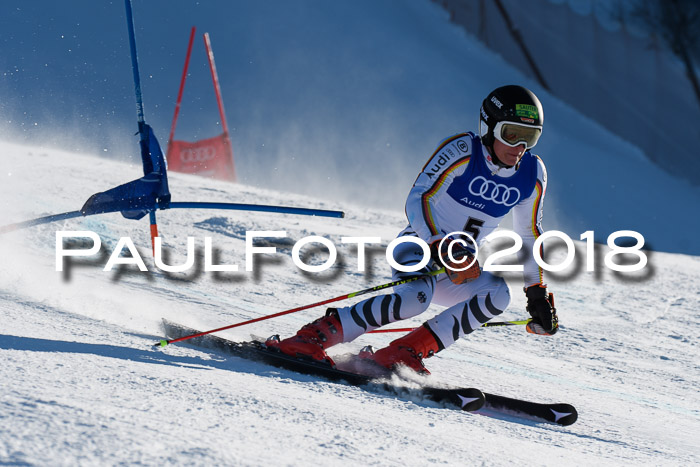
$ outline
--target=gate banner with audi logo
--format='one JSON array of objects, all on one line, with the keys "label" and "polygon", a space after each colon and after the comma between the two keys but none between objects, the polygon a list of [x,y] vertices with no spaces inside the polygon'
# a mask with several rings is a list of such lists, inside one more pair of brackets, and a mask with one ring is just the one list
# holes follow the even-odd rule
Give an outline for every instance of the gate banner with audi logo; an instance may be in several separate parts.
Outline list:
[{"label": "gate banner with audi logo", "polygon": [[225,180],[234,180],[233,156],[230,141],[225,133],[215,137],[194,142],[178,141],[171,141],[168,147],[167,158],[169,170],[184,173],[195,174]]},{"label": "gate banner with audi logo", "polygon": [[213,53],[208,32],[203,35],[206,53],[208,60],[221,121],[222,135],[194,142],[175,140],[175,132],[184,90],[196,28],[192,27],[172,123],[167,152],[168,170],[184,173],[195,174],[230,181],[235,181],[236,177],[233,156],[233,151],[228,129]]}]

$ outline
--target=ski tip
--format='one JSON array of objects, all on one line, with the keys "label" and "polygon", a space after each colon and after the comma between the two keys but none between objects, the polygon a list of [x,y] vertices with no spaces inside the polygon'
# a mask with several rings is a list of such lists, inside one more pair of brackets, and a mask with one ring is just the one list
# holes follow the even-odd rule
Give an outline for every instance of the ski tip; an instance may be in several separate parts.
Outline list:
[{"label": "ski tip", "polygon": [[475,411],[480,409],[484,406],[485,402],[485,397],[483,393],[479,390],[474,388],[464,389],[457,393],[457,397],[459,398],[460,404],[459,404],[462,410],[470,412]]},{"label": "ski tip", "polygon": [[577,411],[574,407],[569,404],[557,404],[552,407],[548,408],[552,414],[553,418],[551,421],[560,425],[564,426],[568,426],[573,424],[577,421],[578,417]]}]

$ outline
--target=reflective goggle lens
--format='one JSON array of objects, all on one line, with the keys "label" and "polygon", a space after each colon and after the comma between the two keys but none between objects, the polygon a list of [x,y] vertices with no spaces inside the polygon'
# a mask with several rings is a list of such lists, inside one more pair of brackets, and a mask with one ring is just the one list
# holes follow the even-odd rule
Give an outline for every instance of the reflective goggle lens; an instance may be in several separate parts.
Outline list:
[{"label": "reflective goggle lens", "polygon": [[504,123],[501,126],[500,130],[497,134],[500,141],[512,147],[519,145],[524,143],[528,149],[535,146],[541,134],[541,129],[536,127],[505,123]]}]

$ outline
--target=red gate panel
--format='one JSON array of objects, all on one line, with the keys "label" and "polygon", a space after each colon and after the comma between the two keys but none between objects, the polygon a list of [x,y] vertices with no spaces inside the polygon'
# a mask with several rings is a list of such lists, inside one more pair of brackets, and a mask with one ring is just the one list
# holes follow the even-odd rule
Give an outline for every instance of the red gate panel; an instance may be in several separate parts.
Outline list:
[{"label": "red gate panel", "polygon": [[215,137],[194,142],[178,141],[171,141],[168,147],[167,158],[169,170],[184,173],[201,175],[223,180],[234,180],[235,176],[233,164],[233,154],[229,138],[225,133]]}]

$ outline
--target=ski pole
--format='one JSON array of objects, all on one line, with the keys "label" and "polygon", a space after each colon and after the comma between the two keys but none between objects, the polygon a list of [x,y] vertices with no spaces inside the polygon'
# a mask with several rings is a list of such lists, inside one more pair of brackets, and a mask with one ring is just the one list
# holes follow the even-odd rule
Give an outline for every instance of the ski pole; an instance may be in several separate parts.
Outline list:
[{"label": "ski pole", "polygon": [[503,326],[522,325],[526,325],[532,320],[530,319],[527,319],[523,320],[512,321],[496,322],[489,322],[485,323],[480,327],[488,327]]},{"label": "ski pole", "polygon": [[369,288],[311,304],[276,313],[215,329],[181,337],[176,339],[168,340],[164,339],[153,345],[155,347],[164,347],[170,344],[233,328],[242,326],[269,319],[293,313],[318,306],[355,297],[374,292],[391,287],[412,282],[428,276],[434,276],[439,274],[445,272],[444,268],[435,271],[421,275],[399,280]]},{"label": "ski pole", "polygon": [[[532,320],[527,319],[525,320],[510,321],[498,322],[488,322],[480,326],[482,327],[510,326],[515,325],[526,325]],[[395,328],[393,329],[378,329],[367,332],[370,333],[380,333],[403,332],[411,332],[417,328]]]}]

